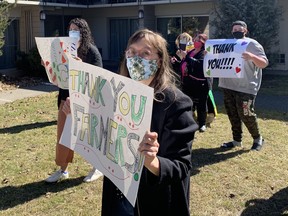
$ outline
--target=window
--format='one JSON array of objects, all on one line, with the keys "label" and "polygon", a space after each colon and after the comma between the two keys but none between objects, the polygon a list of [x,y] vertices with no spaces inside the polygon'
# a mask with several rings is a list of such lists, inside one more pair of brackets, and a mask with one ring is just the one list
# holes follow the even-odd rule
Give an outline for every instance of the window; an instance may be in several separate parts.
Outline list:
[{"label": "window", "polygon": [[276,64],[274,63],[279,64],[285,64],[285,56],[286,58],[285,54],[278,54],[274,53],[272,54],[267,54],[267,58],[269,59],[269,65]]},{"label": "window", "polygon": [[17,51],[19,51],[19,37],[20,39],[19,32],[19,20],[15,19],[14,19],[7,28],[4,34],[5,39],[5,43],[3,47],[2,48],[3,54],[4,55],[0,56],[0,69],[3,69],[12,68],[16,66],[17,55]]}]

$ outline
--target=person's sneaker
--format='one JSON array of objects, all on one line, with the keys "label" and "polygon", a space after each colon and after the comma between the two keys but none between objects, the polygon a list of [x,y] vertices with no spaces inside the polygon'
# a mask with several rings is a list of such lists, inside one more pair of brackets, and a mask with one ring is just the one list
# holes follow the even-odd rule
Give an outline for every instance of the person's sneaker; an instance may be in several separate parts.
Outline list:
[{"label": "person's sneaker", "polygon": [[48,183],[52,183],[57,182],[60,180],[66,179],[69,178],[69,173],[67,172],[63,172],[61,169],[57,171],[50,176],[46,179],[44,180]]},{"label": "person's sneaker", "polygon": [[262,138],[257,142],[254,141],[252,146],[251,149],[252,150],[256,151],[260,151],[263,146],[264,142],[264,139]]},{"label": "person's sneaker", "polygon": [[104,175],[100,172],[100,171],[95,168],[93,168],[89,173],[83,180],[85,182],[91,182],[96,180],[102,176]]},{"label": "person's sneaker", "polygon": [[206,126],[204,125],[198,130],[201,132],[205,132],[206,130]]},{"label": "person's sneaker", "polygon": [[224,143],[219,147],[224,148],[231,148],[238,147],[242,147],[242,142],[239,142],[234,140],[226,143]]}]

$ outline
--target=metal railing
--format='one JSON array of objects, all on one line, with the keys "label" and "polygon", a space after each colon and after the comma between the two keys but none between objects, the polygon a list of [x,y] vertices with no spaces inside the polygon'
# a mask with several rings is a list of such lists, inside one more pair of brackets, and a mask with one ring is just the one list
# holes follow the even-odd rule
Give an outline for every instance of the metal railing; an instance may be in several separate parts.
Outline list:
[{"label": "metal railing", "polygon": [[166,0],[40,0],[40,2],[49,3],[67,4],[87,5],[95,5],[100,4],[98,5],[105,4],[113,4],[138,3],[151,2],[155,2],[168,1]]}]

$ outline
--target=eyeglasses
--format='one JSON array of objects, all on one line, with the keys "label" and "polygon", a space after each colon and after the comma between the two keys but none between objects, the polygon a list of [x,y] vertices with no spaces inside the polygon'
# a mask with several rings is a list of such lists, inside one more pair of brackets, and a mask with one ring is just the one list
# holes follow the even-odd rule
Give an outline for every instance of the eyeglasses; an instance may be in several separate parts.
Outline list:
[{"label": "eyeglasses", "polygon": [[130,58],[133,57],[138,56],[147,60],[150,60],[156,58],[154,57],[158,55],[157,54],[152,52],[151,50],[145,49],[139,52],[136,52],[136,51],[132,49],[128,49],[125,53],[126,54],[126,58]]}]

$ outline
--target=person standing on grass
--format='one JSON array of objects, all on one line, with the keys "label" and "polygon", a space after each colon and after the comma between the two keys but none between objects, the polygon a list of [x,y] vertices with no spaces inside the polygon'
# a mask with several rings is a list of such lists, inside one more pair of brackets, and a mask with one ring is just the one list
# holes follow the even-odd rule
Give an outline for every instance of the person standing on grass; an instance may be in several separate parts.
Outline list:
[{"label": "person standing on grass", "polygon": [[[178,71],[180,71],[183,92],[191,98],[193,102],[193,109],[197,114],[197,121],[199,125],[199,131],[205,133],[206,129],[207,107],[208,93],[211,88],[212,90],[212,84],[213,78],[209,78],[204,76],[203,68],[204,50],[204,44],[208,38],[206,34],[198,34],[193,40],[194,48],[188,52],[185,50],[178,49],[176,53],[181,60]],[[171,64],[176,63],[171,58]]]},{"label": "person standing on grass", "polygon": [[[209,93],[207,99],[206,115],[207,113],[206,120],[205,119],[205,113],[201,112],[202,100],[199,95],[199,88],[202,93],[203,87],[198,88],[197,85],[193,84],[193,78],[187,73],[188,69],[187,70],[187,65],[190,61],[186,59],[188,57],[194,55],[196,50],[194,46],[193,38],[188,33],[184,32],[176,37],[175,43],[177,50],[175,56],[171,57],[171,63],[175,72],[178,74],[181,79],[180,81],[181,85],[181,90],[193,100],[194,98],[193,105],[194,105],[193,110],[193,117],[197,118],[200,126],[200,132],[204,132],[206,130],[206,126],[210,127],[217,114],[217,110],[212,92],[213,78],[206,78],[208,83],[209,89]],[[199,107],[200,114],[199,119],[196,117],[199,117],[195,113],[197,107]],[[196,71],[192,73],[198,74],[196,76],[204,77],[204,73],[199,75]],[[181,55],[185,55],[187,53],[185,58]],[[203,105],[203,109],[205,109],[205,105]],[[196,41],[196,46],[199,45]],[[193,86],[196,86],[193,91]],[[190,66],[190,73],[192,68]],[[200,72],[202,70],[196,69]],[[203,124],[204,120],[205,120],[205,124]],[[200,119],[200,124],[199,122]]]},{"label": "person standing on grass", "polygon": [[[65,179],[69,177],[68,170],[68,164],[72,162],[74,154],[74,151],[64,146],[59,143],[64,126],[66,118],[66,116],[62,109],[67,97],[69,97],[69,90],[59,89],[58,100],[58,109],[57,132],[56,155],[56,160],[55,158],[56,165],[60,166],[60,169],[44,180],[49,183],[57,182],[62,179]],[[97,66],[102,67],[102,58],[98,49],[94,44],[89,26],[85,20],[80,18],[75,18],[70,21],[69,26],[69,37],[75,37],[78,39],[78,43],[77,56],[84,62]],[[93,168],[88,175],[84,178],[84,182],[90,182],[95,180],[104,174]]]},{"label": "person standing on grass", "polygon": [[143,29],[134,33],[129,39],[124,58],[120,65],[120,75],[127,77],[154,88],[154,97],[151,124],[151,128],[147,128],[147,132],[139,145],[138,151],[144,156],[144,165],[140,181],[135,208],[132,206],[125,197],[118,189],[108,178],[104,177],[102,199],[102,216],[131,215],[139,216],[168,215],[174,215],[189,216],[189,197],[191,158],[191,150],[194,134],[198,127],[192,116],[192,103],[191,99],[179,90],[175,85],[175,78],[173,69],[170,66],[170,60],[167,48],[167,42],[163,37],[156,33],[147,29]]},{"label": "person standing on grass", "polygon": [[219,87],[223,89],[224,97],[224,105],[232,127],[233,141],[228,142],[221,145],[222,148],[232,148],[236,146],[242,146],[242,122],[244,123],[253,139],[251,150],[255,150],[260,151],[264,143],[264,140],[260,133],[256,115],[254,107],[256,96],[260,88],[262,77],[262,69],[268,66],[268,60],[261,44],[259,44],[256,40],[246,37],[248,31],[246,23],[243,21],[235,21],[232,25],[232,33],[235,39],[244,39],[249,42],[246,52],[243,53],[242,57],[245,61],[243,66],[244,70],[244,78],[219,78]]},{"label": "person standing on grass", "polygon": [[[147,131],[139,145],[138,150],[144,157],[144,165],[141,176],[135,208],[132,206],[126,198],[114,184],[106,177],[104,177],[102,195],[102,216],[140,216],[173,215],[190,216],[189,206],[191,158],[191,150],[195,132],[198,127],[192,116],[192,103],[191,99],[179,90],[175,84],[176,78],[173,70],[170,66],[166,40],[158,34],[147,29],[141,29],[133,34],[128,41],[125,56],[120,65],[120,75],[127,77],[154,88],[154,97],[151,124],[151,128]],[[69,97],[63,107],[63,111],[67,114],[71,113]]]}]

